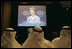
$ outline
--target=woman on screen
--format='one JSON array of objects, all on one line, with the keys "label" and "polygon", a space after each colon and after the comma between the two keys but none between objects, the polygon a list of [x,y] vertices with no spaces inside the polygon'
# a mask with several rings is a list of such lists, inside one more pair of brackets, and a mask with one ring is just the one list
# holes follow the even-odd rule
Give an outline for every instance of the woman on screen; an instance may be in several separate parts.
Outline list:
[{"label": "woman on screen", "polygon": [[37,24],[41,23],[40,18],[40,17],[35,14],[35,8],[33,7],[32,6],[29,10],[31,17],[30,15],[27,19],[27,23],[33,24]]}]

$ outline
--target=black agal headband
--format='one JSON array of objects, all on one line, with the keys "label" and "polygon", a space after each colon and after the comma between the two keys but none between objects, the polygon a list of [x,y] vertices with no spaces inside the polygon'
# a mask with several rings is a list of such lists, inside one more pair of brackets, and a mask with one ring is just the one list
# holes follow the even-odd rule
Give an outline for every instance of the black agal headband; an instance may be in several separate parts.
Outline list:
[{"label": "black agal headband", "polygon": [[34,29],[34,28],[32,29],[36,32],[40,32],[39,33],[43,32],[43,30],[39,30],[39,31]]}]

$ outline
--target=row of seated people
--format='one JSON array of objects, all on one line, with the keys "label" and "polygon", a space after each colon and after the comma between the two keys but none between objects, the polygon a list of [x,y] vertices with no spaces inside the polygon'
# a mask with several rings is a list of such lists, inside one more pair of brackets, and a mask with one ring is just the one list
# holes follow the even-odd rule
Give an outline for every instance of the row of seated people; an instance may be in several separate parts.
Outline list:
[{"label": "row of seated people", "polygon": [[[22,46],[17,42],[15,38],[16,32],[17,31],[9,31],[11,32],[5,31],[5,34],[4,32],[1,38],[1,48],[71,48],[71,30],[69,26],[63,26],[60,32],[60,37],[58,37],[54,39],[51,41],[45,39],[44,36],[44,32],[40,26],[35,26],[37,27],[31,28],[28,30],[30,32],[27,39],[26,40],[22,45]],[[10,28],[7,28],[7,30],[13,30],[15,29]]]}]

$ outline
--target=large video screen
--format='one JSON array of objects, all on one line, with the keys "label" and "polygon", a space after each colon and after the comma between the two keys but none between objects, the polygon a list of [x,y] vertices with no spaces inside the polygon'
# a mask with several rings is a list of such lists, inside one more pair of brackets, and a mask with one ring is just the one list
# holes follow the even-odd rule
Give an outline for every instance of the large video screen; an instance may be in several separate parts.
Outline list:
[{"label": "large video screen", "polygon": [[18,26],[46,26],[47,25],[46,20],[46,6],[44,5],[19,5],[18,8]]}]

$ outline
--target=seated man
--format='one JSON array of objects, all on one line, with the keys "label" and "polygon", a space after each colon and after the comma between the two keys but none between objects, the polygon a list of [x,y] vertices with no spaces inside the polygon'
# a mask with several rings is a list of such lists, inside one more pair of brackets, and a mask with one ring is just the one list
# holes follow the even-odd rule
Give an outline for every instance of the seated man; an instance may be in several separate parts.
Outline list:
[{"label": "seated man", "polygon": [[13,28],[6,28],[6,29],[3,34],[1,38],[1,48],[21,48],[21,45],[17,42],[15,38],[16,32],[16,30],[15,32]]},{"label": "seated man", "polygon": [[71,30],[69,26],[65,26],[63,27],[62,28],[60,33],[60,37],[56,38],[52,41],[52,45],[53,44],[55,48],[70,48],[71,46]]},{"label": "seated man", "polygon": [[53,46],[50,41],[46,40],[44,37],[44,33],[41,27],[37,26],[33,28],[31,28],[30,33],[27,39],[22,46],[22,48],[52,48]]}]

